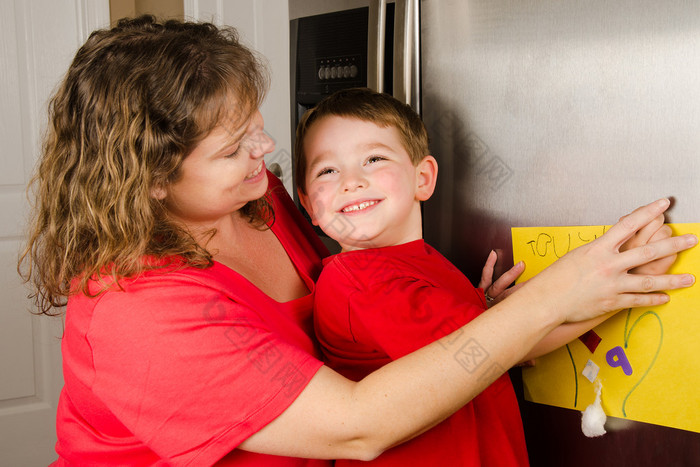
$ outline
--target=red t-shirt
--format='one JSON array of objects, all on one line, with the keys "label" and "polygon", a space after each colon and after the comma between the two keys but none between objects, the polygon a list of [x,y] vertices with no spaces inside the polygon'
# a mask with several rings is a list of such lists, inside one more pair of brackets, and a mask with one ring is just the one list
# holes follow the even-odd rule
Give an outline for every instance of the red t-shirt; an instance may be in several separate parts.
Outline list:
[{"label": "red t-shirt", "polygon": [[[357,381],[384,365],[424,346],[454,331],[480,314],[486,306],[482,291],[475,289],[466,277],[446,259],[422,240],[396,246],[346,252],[327,258],[316,288],[314,318],[316,332],[329,366],[350,379]],[[413,440],[386,451],[370,464],[385,466],[528,466],[528,460],[519,408],[508,375],[504,374],[468,404],[446,420]],[[488,360],[466,353],[454,356],[465,361],[465,371],[473,371],[476,364],[488,365]],[[338,460],[336,466],[355,465],[358,461]]]},{"label": "red t-shirt", "polygon": [[208,269],[189,268],[166,271],[149,271],[134,279],[121,281],[122,290],[110,290],[94,298],[78,295],[69,297],[62,348],[65,384],[59,401],[57,421],[59,465],[211,465],[220,460],[220,465],[291,466],[323,466],[329,462],[261,455],[234,449],[237,445],[282,413],[302,390],[321,365],[311,335],[314,282],[320,270],[320,259],[326,251],[275,177],[268,174],[275,217],[272,228],[312,294],[286,303],[277,303],[240,275],[218,262]]}]

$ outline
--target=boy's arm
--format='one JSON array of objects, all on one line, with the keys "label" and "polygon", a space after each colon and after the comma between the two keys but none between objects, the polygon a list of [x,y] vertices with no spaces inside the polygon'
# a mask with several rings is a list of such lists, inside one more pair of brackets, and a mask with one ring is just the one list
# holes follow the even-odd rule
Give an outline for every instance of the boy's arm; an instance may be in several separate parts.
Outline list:
[{"label": "boy's arm", "polygon": [[614,311],[596,318],[586,321],[574,323],[567,323],[560,325],[550,332],[533,347],[520,362],[522,364],[547,354],[569,343],[617,313],[619,311]]}]

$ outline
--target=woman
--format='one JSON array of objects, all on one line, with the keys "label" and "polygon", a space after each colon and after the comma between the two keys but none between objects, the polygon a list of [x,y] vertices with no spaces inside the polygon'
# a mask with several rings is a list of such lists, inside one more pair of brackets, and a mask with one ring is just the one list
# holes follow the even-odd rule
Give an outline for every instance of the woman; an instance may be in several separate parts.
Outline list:
[{"label": "woman", "polygon": [[619,249],[633,235],[648,239],[669,203],[663,199],[626,216],[602,238],[571,253],[462,329],[369,375],[356,384],[320,364],[310,333],[311,300],[323,250],[276,179],[266,172],[262,156],[274,150],[258,110],[267,81],[255,57],[236,41],[235,32],[205,24],[171,22],[160,24],[145,16],[93,34],[76,56],[51,104],[51,121],[36,182],[38,202],[34,226],[23,260],[36,287],[39,306],[45,314],[68,300],[63,348],[65,384],[58,407],[58,464],[324,465],[324,461],[299,459],[372,458],[388,448],[425,431],[457,410],[514,364],[523,359],[533,345],[562,323],[599,319],[617,308],[664,303],[668,296],[649,292],[691,285],[693,276],[634,276],[627,270],[695,245],[695,236],[659,240],[620,254]]}]

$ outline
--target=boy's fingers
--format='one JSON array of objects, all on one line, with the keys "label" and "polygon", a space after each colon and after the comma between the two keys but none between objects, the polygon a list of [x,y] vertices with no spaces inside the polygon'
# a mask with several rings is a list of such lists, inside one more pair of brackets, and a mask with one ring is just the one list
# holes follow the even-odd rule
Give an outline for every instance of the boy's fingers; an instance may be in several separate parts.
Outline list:
[{"label": "boy's fingers", "polygon": [[[659,231],[663,229],[665,218],[662,213],[654,218],[651,222],[644,226],[626,242],[621,246],[620,251],[628,250],[635,247],[644,245],[654,240],[658,240],[665,237],[663,235],[659,236]],[[671,229],[666,226],[669,232]]]},{"label": "boy's fingers", "polygon": [[491,291],[490,295],[494,297],[498,296],[506,290],[510,284],[511,284],[521,275],[525,268],[524,262],[520,261],[507,271],[503,274],[492,284],[490,289]]},{"label": "boy's fingers", "polygon": [[479,288],[485,290],[492,285],[494,269],[497,259],[497,254],[493,249],[487,258],[486,262],[482,270],[481,278],[479,284]]},{"label": "boy's fingers", "polygon": [[667,225],[663,224],[648,240],[647,243],[658,241],[672,236],[672,229]]},{"label": "boy's fingers", "polygon": [[603,235],[600,239],[600,244],[612,246],[617,251],[628,240],[668,209],[670,202],[668,199],[661,199],[644,206],[640,207],[628,215],[624,216]]}]

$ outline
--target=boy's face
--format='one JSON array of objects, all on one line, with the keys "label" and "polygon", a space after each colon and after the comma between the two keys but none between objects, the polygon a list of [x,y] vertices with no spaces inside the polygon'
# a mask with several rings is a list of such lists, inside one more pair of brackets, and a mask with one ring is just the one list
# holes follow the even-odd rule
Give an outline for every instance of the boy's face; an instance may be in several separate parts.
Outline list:
[{"label": "boy's face", "polygon": [[426,156],[417,166],[413,165],[401,141],[398,131],[393,126],[381,127],[373,123],[352,118],[329,116],[315,122],[305,136],[304,144],[307,166],[305,177],[306,194],[300,192],[300,197],[314,224],[320,226],[324,232],[339,243],[344,251],[397,245],[422,238],[420,203],[431,195],[434,188],[437,166],[433,156]]}]

